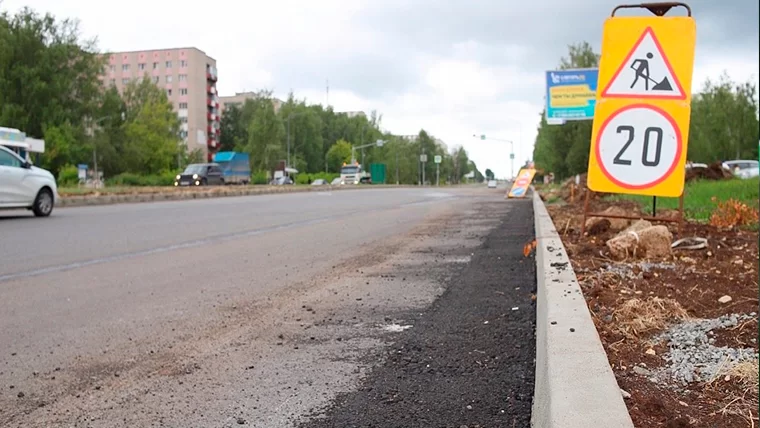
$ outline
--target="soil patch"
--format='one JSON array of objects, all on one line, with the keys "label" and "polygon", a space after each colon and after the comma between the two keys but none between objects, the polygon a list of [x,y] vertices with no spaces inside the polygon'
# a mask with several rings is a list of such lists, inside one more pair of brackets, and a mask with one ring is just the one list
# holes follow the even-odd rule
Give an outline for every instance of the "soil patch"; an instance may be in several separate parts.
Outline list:
[{"label": "soil patch", "polygon": [[301,428],[338,427],[526,427],[530,425],[532,395],[534,386],[535,330],[535,260],[522,254],[523,244],[533,239],[534,233],[531,200],[484,204],[481,216],[499,215],[502,220],[472,256],[470,264],[451,279],[445,292],[425,314],[411,314],[406,323],[413,326],[400,334],[398,339],[380,359],[385,363],[373,369],[357,391],[340,395],[333,406],[310,422],[302,424]]},{"label": "soil patch", "polygon": [[[675,239],[686,237],[699,237],[708,239],[707,248],[696,250],[674,250],[672,256],[651,260],[630,259],[620,262],[612,260],[605,242],[618,232],[603,230],[592,236],[581,237],[582,203],[547,206],[566,247],[619,385],[630,397],[625,400],[636,428],[714,427],[718,428],[758,426],[757,339],[758,285],[758,233],[744,230],[728,231],[697,223],[687,223],[679,235],[675,224],[667,224]],[[591,211],[600,212],[612,205],[622,206],[630,212],[641,212],[640,207],[630,202],[613,202],[602,199],[591,201]]]}]

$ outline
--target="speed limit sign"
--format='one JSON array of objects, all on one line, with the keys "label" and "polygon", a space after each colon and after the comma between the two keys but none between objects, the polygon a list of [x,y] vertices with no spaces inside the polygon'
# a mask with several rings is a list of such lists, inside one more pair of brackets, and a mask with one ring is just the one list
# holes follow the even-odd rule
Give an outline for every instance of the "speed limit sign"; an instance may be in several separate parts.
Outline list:
[{"label": "speed limit sign", "polygon": [[602,174],[611,182],[624,189],[637,190],[652,188],[662,182],[672,174],[677,167],[683,151],[683,140],[678,125],[670,114],[656,106],[644,104],[631,104],[613,112],[600,127],[595,146],[595,156]]}]

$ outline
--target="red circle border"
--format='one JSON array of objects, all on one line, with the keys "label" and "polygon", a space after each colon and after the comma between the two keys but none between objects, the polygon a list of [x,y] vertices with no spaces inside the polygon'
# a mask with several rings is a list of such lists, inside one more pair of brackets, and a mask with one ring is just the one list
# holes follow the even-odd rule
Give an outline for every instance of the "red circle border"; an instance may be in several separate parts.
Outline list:
[{"label": "red circle border", "polygon": [[[683,150],[683,139],[682,134],[675,119],[666,111],[659,107],[643,103],[636,103],[621,108],[613,112],[601,125],[596,141],[595,153],[597,161],[601,171],[606,178],[619,187],[631,190],[638,190],[651,188],[665,181],[675,170],[681,157]],[[651,182],[639,185],[633,185],[625,183],[613,177],[605,167],[601,159],[600,146],[600,141],[604,131],[609,124],[610,121],[622,113],[635,108],[643,108],[652,110],[666,118],[676,132],[677,148],[676,155],[673,162],[667,171],[659,178]]]}]

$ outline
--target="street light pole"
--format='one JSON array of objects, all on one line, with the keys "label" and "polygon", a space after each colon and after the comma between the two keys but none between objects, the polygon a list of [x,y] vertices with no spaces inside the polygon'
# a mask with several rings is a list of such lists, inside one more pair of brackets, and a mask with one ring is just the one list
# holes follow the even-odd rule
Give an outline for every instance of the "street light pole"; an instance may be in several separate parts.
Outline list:
[{"label": "street light pole", "polygon": [[287,120],[287,157],[286,164],[287,162],[287,167],[291,167],[290,160],[290,120],[294,117],[304,114],[304,112],[292,112],[288,115]]},{"label": "street light pole", "polygon": [[[90,129],[91,138],[93,139],[93,182],[96,188],[98,188],[100,183],[98,172],[97,159],[97,154],[95,138],[94,126],[98,125],[104,121],[108,119],[113,119],[113,116],[105,116],[91,122]],[[121,119],[124,120],[126,114],[122,112],[121,115]]]},{"label": "street light pole", "polygon": [[[510,166],[511,178],[515,177],[514,170],[514,161],[515,157],[514,148],[514,142],[511,140],[499,139],[491,138],[487,138],[487,140],[494,141],[502,142],[506,142],[510,144]],[[486,136],[482,135],[478,137],[477,135],[473,134],[473,138],[478,138],[482,140],[486,140]]]}]

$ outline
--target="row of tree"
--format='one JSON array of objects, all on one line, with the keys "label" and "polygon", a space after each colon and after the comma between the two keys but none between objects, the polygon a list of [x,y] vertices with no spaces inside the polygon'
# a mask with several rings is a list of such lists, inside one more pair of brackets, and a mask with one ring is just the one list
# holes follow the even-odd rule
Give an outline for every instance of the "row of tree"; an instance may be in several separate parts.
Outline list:
[{"label": "row of tree", "polygon": [[[56,174],[67,165],[96,162],[107,177],[123,174],[156,175],[174,171],[190,162],[201,161],[201,152],[187,153],[179,135],[180,122],[164,91],[147,79],[131,82],[122,93],[103,85],[101,78],[105,65],[104,57],[98,54],[94,40],[82,40],[76,21],[55,19],[51,14],[40,15],[28,7],[12,15],[7,12],[0,13],[0,126],[22,129],[28,136],[45,139],[46,150],[39,163]],[[269,171],[280,161],[289,159],[291,165],[304,172],[337,172],[343,163],[351,161],[351,148],[380,140],[387,142],[381,147],[370,147],[357,151],[358,160],[366,165],[376,162],[387,164],[389,180],[410,183],[420,182],[423,168],[427,179],[435,177],[434,155],[444,157],[440,169],[442,179],[457,183],[466,173],[478,170],[461,147],[450,152],[424,131],[412,138],[391,135],[380,128],[381,116],[374,112],[369,116],[352,116],[298,100],[293,95],[275,112],[271,92],[261,91],[258,97],[225,111],[222,123],[221,149],[248,152],[251,156],[254,171]],[[418,161],[422,153],[429,155],[429,162],[422,164]],[[476,171],[476,178],[482,179],[482,175]]]},{"label": "row of tree", "polygon": [[[711,163],[720,160],[739,159],[757,159],[760,134],[760,124],[758,120],[758,95],[756,83],[735,83],[724,73],[717,82],[708,80],[700,91],[692,96],[690,125],[687,158],[691,162]],[[543,111],[540,119],[533,157],[536,167],[540,170],[553,173],[559,179],[586,172],[588,165],[592,126],[592,121],[569,121],[563,125],[548,125]],[[585,42],[569,46],[569,55],[560,61],[559,69],[590,68],[598,67],[600,56],[594,52],[590,44]]]},{"label": "row of tree", "polygon": [[[231,106],[225,109],[222,116],[221,150],[229,150],[250,153],[253,170],[267,170],[272,168],[277,161],[285,160],[302,173],[337,173],[343,165],[352,161],[352,154],[365,168],[372,163],[384,163],[387,168],[389,181],[403,183],[419,183],[424,173],[426,181],[434,182],[436,173],[435,156],[441,156],[440,175],[442,181],[457,183],[469,172],[475,172],[475,179],[482,181],[482,176],[461,146],[450,151],[424,130],[413,136],[398,136],[381,130],[381,116],[374,112],[367,116],[362,114],[354,115],[334,111],[331,107],[325,108],[321,105],[308,105],[305,100],[297,100],[292,93],[276,110],[272,92],[260,91],[257,97],[248,100],[240,106]],[[427,154],[428,162],[420,163],[420,156]],[[382,145],[375,144],[380,140]]]}]

